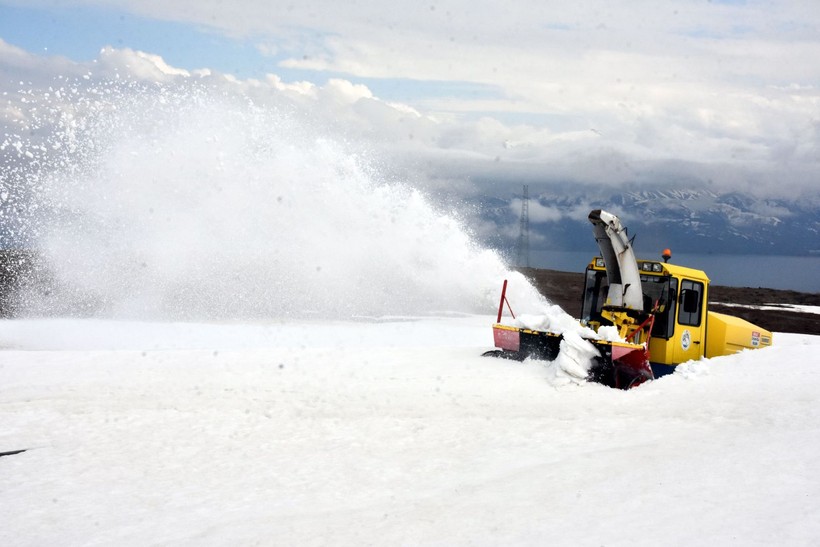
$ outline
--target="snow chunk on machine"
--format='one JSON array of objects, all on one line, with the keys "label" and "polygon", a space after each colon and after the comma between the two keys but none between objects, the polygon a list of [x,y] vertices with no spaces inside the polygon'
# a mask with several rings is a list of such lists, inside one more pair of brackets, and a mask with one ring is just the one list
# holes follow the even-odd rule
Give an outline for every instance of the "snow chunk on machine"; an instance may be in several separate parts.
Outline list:
[{"label": "snow chunk on machine", "polygon": [[[601,210],[594,210],[588,215],[602,256],[593,259],[586,269],[581,319],[576,331],[595,348],[585,379],[625,390],[673,371],[675,366],[690,360],[731,354],[746,349],[760,348],[772,345],[772,333],[742,319],[708,310],[709,279],[703,271],[668,263],[669,254],[665,252],[663,262],[636,259],[626,231],[617,216]],[[549,360],[558,359],[566,333],[549,329],[532,328],[515,317],[506,296],[506,280],[502,292],[497,321],[493,326],[495,349],[484,354],[522,360],[528,357]],[[505,304],[513,318],[512,324],[501,323]]]}]

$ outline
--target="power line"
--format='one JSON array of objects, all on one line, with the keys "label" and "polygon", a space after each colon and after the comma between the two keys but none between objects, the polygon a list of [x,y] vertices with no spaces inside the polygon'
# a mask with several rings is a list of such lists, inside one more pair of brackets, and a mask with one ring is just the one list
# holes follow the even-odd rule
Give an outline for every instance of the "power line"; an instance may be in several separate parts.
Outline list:
[{"label": "power line", "polygon": [[529,213],[528,215],[529,204],[528,185],[523,185],[523,195],[520,222],[520,228],[517,246],[517,257],[516,264],[520,267],[530,267],[529,238]]}]

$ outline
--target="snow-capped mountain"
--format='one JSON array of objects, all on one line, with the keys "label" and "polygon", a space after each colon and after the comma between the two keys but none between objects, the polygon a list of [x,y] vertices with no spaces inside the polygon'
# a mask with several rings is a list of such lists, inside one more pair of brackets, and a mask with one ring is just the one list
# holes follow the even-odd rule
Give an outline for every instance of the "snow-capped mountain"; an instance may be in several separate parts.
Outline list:
[{"label": "snow-capped mountain", "polygon": [[[590,210],[600,208],[608,210],[620,216],[629,229],[629,233],[636,236],[635,245],[638,250],[655,250],[670,246],[681,252],[696,253],[806,255],[820,253],[820,208],[815,200],[762,199],[738,193],[719,193],[707,189],[697,190],[664,189],[623,192],[607,192],[583,190],[571,194],[548,191],[530,192],[529,210],[530,245],[532,249],[573,250],[593,246],[586,216]],[[495,224],[502,235],[500,245],[514,245],[519,232],[522,198],[518,195],[507,199],[497,198],[481,200],[481,219],[486,223],[482,234],[488,242],[486,225]]]}]

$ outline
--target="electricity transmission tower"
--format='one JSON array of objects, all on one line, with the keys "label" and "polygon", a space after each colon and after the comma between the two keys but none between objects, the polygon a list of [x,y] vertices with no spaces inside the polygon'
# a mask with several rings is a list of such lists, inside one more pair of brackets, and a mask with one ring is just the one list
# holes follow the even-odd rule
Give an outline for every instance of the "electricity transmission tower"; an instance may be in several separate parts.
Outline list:
[{"label": "electricity transmission tower", "polygon": [[523,195],[520,222],[520,228],[517,246],[517,257],[516,264],[520,267],[530,267],[529,246],[529,213],[528,215],[529,204],[528,185],[523,185]]}]

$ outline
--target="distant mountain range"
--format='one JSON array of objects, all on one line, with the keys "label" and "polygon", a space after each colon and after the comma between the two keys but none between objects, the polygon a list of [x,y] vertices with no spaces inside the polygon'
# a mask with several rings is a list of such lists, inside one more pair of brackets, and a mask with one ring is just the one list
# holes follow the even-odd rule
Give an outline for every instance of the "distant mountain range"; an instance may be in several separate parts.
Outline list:
[{"label": "distant mountain range", "polygon": [[[581,189],[573,195],[533,192],[531,187],[529,206],[530,250],[553,250],[564,251],[596,249],[586,216],[590,210],[601,208],[618,215],[628,228],[630,235],[635,235],[635,249],[643,253],[655,253],[668,246],[680,253],[717,254],[820,255],[820,207],[817,202],[776,199],[761,199],[737,193],[718,193],[708,190],[650,190],[604,193]],[[494,223],[499,229],[495,235],[484,229],[480,234],[485,244],[514,253],[521,217],[521,195],[508,199],[483,197],[476,206],[484,226]]]}]

